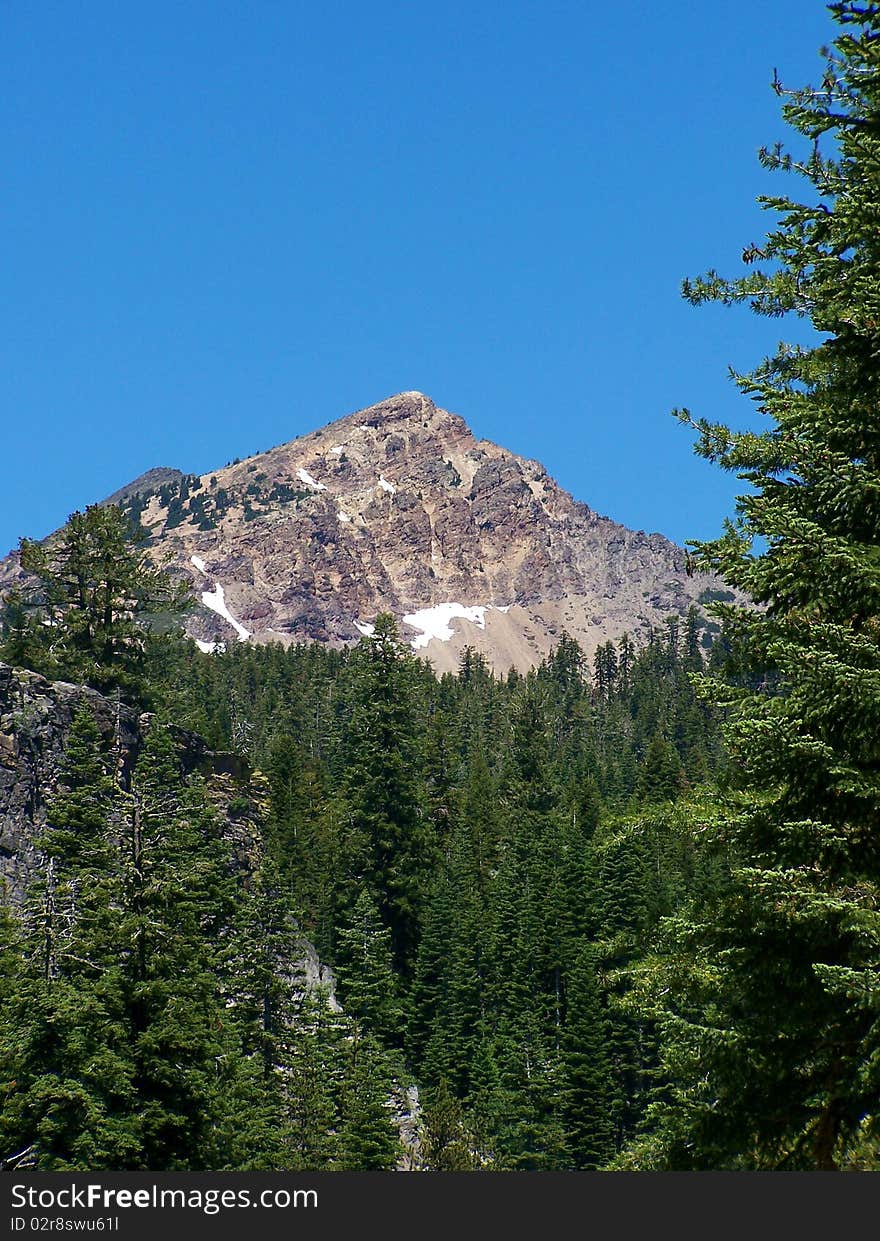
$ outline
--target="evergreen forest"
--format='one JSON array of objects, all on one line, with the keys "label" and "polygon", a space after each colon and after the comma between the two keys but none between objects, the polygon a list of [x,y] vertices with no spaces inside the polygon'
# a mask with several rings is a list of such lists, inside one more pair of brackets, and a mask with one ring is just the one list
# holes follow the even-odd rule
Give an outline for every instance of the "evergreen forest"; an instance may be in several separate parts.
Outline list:
[{"label": "evergreen forest", "polygon": [[[144,640],[138,682],[152,722],[133,773],[125,778],[86,708],[76,715],[42,847],[49,859],[19,916],[6,913],[14,948],[3,976],[3,1079],[14,1080],[0,1119],[6,1153],[31,1148],[42,1168],[393,1168],[407,1158],[391,1113],[414,1083],[420,1091],[418,1167],[593,1169],[607,1165],[636,1135],[663,1080],[652,1022],[622,1008],[625,967],[643,952],[649,930],[694,891],[717,882],[723,868],[696,850],[679,807],[706,796],[725,768],[719,732],[690,679],[704,668],[703,624],[694,611],[637,652],[627,637],[600,648],[591,667],[570,638],[528,676],[493,677],[481,657],[466,649],[458,674],[439,678],[400,641],[389,616],[353,651],[239,644],[210,656],[173,634]],[[182,727],[239,761],[224,820],[205,777],[183,778],[173,740]],[[293,977],[303,934],[335,972],[337,1006]],[[95,508],[82,516],[106,549],[111,527],[124,549],[125,518]],[[11,625],[7,645],[23,639]]]}]

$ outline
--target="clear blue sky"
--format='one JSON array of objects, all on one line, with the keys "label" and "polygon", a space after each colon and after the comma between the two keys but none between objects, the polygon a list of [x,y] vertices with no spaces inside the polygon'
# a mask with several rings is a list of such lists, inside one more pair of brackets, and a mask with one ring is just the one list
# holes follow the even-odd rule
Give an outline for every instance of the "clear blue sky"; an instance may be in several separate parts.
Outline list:
[{"label": "clear blue sky", "polygon": [[0,10],[2,262],[0,266],[0,555],[23,534],[41,538],[69,515],[156,464],[200,472],[288,439],[399,390],[418,388],[467,419],[476,433],[543,462],[564,486],[603,514],[677,539],[712,536],[727,512],[737,483],[692,456],[690,436],[667,413],[675,405],[740,423],[749,411],[725,377],[728,362],[747,369],[793,328],[740,311],[689,307],[679,299],[680,279],[711,266],[737,273],[742,245],[761,238],[765,219],[753,199],[783,187],[756,164],[757,147],[788,135],[769,85],[774,66],[794,85],[820,77],[819,47],[835,30],[820,0],[669,0],[428,3],[192,0],[131,5],[91,0],[7,0]]}]

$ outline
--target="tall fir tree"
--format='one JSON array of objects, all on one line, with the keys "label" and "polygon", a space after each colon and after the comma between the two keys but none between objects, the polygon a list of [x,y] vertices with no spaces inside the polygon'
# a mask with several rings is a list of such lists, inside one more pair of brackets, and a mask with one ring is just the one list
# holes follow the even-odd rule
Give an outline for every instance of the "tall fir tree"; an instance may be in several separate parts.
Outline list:
[{"label": "tall fir tree", "polygon": [[393,968],[390,930],[382,925],[374,898],[366,887],[360,893],[348,918],[339,932],[337,966],[341,997],[346,1013],[381,1039],[387,1045],[399,1045],[403,1042],[404,1018],[397,976]]},{"label": "tall fir tree", "polygon": [[436,853],[435,833],[427,811],[422,777],[423,759],[417,679],[418,665],[398,640],[395,620],[389,615],[378,616],[373,634],[363,642],[357,653],[350,724],[350,753],[347,783],[354,824],[366,843],[365,871],[386,925],[390,928],[395,964],[406,976],[412,972],[418,942],[423,901]]},{"label": "tall fir tree", "polygon": [[698,452],[751,484],[721,540],[695,545],[698,562],[750,596],[759,607],[720,606],[746,678],[733,687],[711,680],[704,690],[727,711],[726,735],[739,778],[725,826],[714,835],[733,872],[727,890],[666,926],[666,951],[646,970],[644,982],[665,1033],[665,1063],[675,1083],[668,1103],[656,1111],[657,1132],[642,1157],[654,1166],[829,1170],[845,1166],[856,1143],[880,1139],[880,748],[880,419],[880,236],[875,225],[880,188],[880,7],[847,1],[828,6],[840,30],[818,85],[792,91],[775,82],[785,118],[803,141],[803,150],[790,154],[779,145],[761,153],[762,164],[805,182],[805,194],[761,199],[778,218],[763,242],[746,247],[742,260],[754,269],[730,281],[713,272],[684,286],[691,302],[747,303],[761,315],[803,317],[820,336],[809,346],[783,344],[752,373],[736,376],[737,385],[769,421],[766,431],[743,433],[680,413],[699,432]]},{"label": "tall fir tree", "polygon": [[439,1086],[431,1093],[424,1110],[424,1136],[421,1155],[424,1169],[432,1171],[452,1172],[473,1171],[477,1165],[475,1155],[471,1147],[472,1141],[465,1125],[461,1106],[455,1096],[451,1094],[445,1081],[441,1079]]},{"label": "tall fir tree", "polygon": [[47,676],[82,682],[103,690],[120,690],[125,697],[143,698],[148,688],[148,650],[151,642],[150,628],[169,627],[189,605],[189,587],[174,581],[153,562],[124,512],[112,505],[94,505],[71,515],[63,529],[44,542],[22,539],[18,556],[28,577],[5,603],[0,630],[0,655],[13,662],[19,662]]},{"label": "tall fir tree", "polygon": [[184,784],[173,740],[167,730],[154,722],[135,770],[127,811],[118,832],[122,854],[123,909],[117,936],[124,947],[124,983],[141,1137],[140,1167],[156,1170],[221,1167],[228,1157],[223,1138],[232,1131],[227,1121],[241,1056],[237,1031],[223,995],[221,944],[233,917],[233,874],[228,850],[219,834],[217,819],[200,784]]},{"label": "tall fir tree", "polygon": [[613,1152],[611,1063],[607,1053],[608,1023],[603,1010],[597,976],[596,953],[588,947],[582,947],[575,956],[566,976],[566,1010],[562,1046],[561,1108],[566,1132],[566,1143],[573,1169],[596,1170],[607,1164]]},{"label": "tall fir tree", "polygon": [[122,890],[112,842],[121,810],[121,794],[111,775],[112,757],[103,745],[91,713],[84,706],[73,718],[56,793],[48,808],[48,825],[40,841],[47,856],[44,870],[33,886],[23,910],[24,923],[17,933],[18,969],[0,1012],[0,1073],[6,1084],[0,1118],[0,1146],[29,1147],[40,1170],[129,1167],[137,1160],[141,1143],[125,996],[124,967],[117,938],[122,908]]},{"label": "tall fir tree", "polygon": [[401,1152],[399,1134],[391,1116],[392,1076],[387,1056],[376,1040],[355,1026],[353,1033],[346,1041],[344,1066],[340,1090],[338,1141],[338,1169],[352,1171],[393,1171]]}]

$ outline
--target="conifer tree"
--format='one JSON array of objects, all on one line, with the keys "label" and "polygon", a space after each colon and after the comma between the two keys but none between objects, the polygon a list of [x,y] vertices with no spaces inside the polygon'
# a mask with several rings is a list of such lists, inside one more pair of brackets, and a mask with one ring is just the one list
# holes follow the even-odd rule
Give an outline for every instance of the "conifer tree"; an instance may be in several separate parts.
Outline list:
[{"label": "conifer tree", "polygon": [[666,738],[657,732],[651,740],[644,758],[639,776],[638,793],[641,798],[649,802],[656,802],[676,799],[683,790],[683,773],[680,760],[675,748]]},{"label": "conifer tree", "polygon": [[120,791],[110,772],[110,756],[103,745],[93,714],[84,704],[75,712],[66,740],[63,762],[56,792],[47,811],[47,828],[40,843],[55,865],[56,878],[93,869],[99,871],[106,867],[109,846],[107,836],[108,817]]},{"label": "conifer tree", "polygon": [[364,888],[357,899],[349,917],[338,936],[338,972],[341,999],[346,1013],[376,1035],[387,1045],[402,1044],[404,1020],[398,981],[393,969],[390,930],[382,925],[374,899],[368,889]]},{"label": "conifer tree", "polygon": [[299,934],[273,863],[264,858],[250,877],[247,888],[239,894],[239,904],[228,940],[217,953],[222,987],[230,1023],[235,1027],[240,1053],[236,1074],[224,1084],[227,1100],[235,1106],[219,1118],[220,1145],[232,1167],[278,1169],[303,1166],[296,1159],[300,1136],[290,1103],[295,1077],[290,1050],[290,1033],[299,1000],[289,970],[299,954]]},{"label": "conifer tree", "polygon": [[387,1057],[375,1040],[356,1027],[345,1045],[345,1060],[340,1092],[338,1143],[338,1166],[340,1170],[385,1171],[394,1169],[400,1152],[399,1135],[391,1116],[392,1077]]},{"label": "conifer tree", "polygon": [[469,1091],[471,1062],[479,1039],[479,1027],[485,1016],[486,1003],[488,936],[479,853],[473,847],[472,824],[463,819],[455,825],[442,872],[429,899],[410,1002],[408,1045],[421,1081],[437,1088],[443,1079],[462,1096]]},{"label": "conifer tree", "polygon": [[122,966],[117,940],[121,906],[121,889],[111,843],[121,796],[110,775],[110,757],[103,747],[91,713],[84,707],[73,718],[59,781],[59,789],[48,810],[49,825],[41,842],[48,856],[45,870],[29,895],[24,912],[24,925],[16,931],[17,971],[0,1010],[0,1075],[6,1084],[0,1119],[0,1147],[31,1147],[36,1166],[42,1170],[127,1167],[139,1156],[140,1138]]},{"label": "conifer tree", "polygon": [[46,676],[84,682],[103,690],[118,689],[126,696],[138,697],[147,691],[146,660],[149,641],[147,621],[170,623],[188,606],[189,590],[155,566],[131,529],[128,518],[116,506],[95,505],[71,515],[63,529],[44,542],[22,539],[20,549],[21,566],[31,577],[31,582],[15,591],[4,612],[0,652],[5,658],[21,662]]},{"label": "conifer tree", "polygon": [[613,1153],[611,1064],[607,1054],[608,1024],[603,1012],[596,974],[596,954],[590,947],[582,947],[573,961],[566,978],[566,1012],[562,1046],[561,1106],[572,1168],[594,1171],[606,1165]]},{"label": "conifer tree", "polygon": [[450,1093],[445,1080],[441,1081],[428,1100],[424,1113],[425,1133],[422,1150],[422,1160],[426,1170],[452,1172],[471,1171],[475,1169],[476,1164],[458,1100]]},{"label": "conifer tree", "polygon": [[182,781],[172,739],[157,723],[152,726],[135,771],[128,812],[122,826],[124,909],[118,935],[128,948],[124,958],[126,998],[142,1143],[141,1166],[152,1170],[212,1167],[225,1159],[221,1136],[230,1131],[225,1119],[240,1062],[240,1044],[222,992],[221,937],[230,920],[234,900],[231,861],[217,829],[216,818],[198,784],[187,787]]},{"label": "conifer tree", "polygon": [[[331,1008],[325,989],[318,988],[314,991],[306,991],[298,998],[286,1036],[280,1060],[284,1081],[280,1093],[283,1104],[284,1166],[296,1170],[321,1170],[335,1168],[339,1159],[345,1155],[340,1138],[340,1108],[343,1098],[348,1039],[352,1037],[352,1025]],[[381,1118],[387,1117],[387,1112],[380,1111]]]},{"label": "conifer tree", "polygon": [[804,182],[804,195],[762,198],[777,220],[761,244],[747,246],[742,260],[755,268],[730,281],[713,272],[684,286],[691,302],[747,303],[761,315],[801,317],[820,335],[808,346],[783,344],[750,374],[735,376],[738,386],[769,422],[763,432],[739,432],[681,413],[699,432],[698,452],[752,484],[721,540],[695,546],[698,562],[750,596],[760,607],[720,606],[746,677],[736,687],[710,682],[705,690],[729,712],[725,731],[740,778],[724,828],[715,835],[733,870],[728,890],[666,927],[667,953],[645,974],[665,1035],[666,1063],[676,1082],[669,1106],[657,1111],[658,1132],[644,1159],[656,1166],[832,1169],[842,1166],[855,1142],[880,1139],[880,834],[878,723],[880,716],[880,419],[880,234],[875,226],[880,189],[880,7],[846,1],[829,5],[840,31],[818,86],[792,91],[775,82],[785,118],[804,142],[805,151],[763,150],[762,164]]},{"label": "conifer tree", "polygon": [[422,904],[435,855],[434,832],[425,807],[418,712],[417,663],[401,646],[392,616],[379,615],[374,634],[363,642],[357,653],[350,725],[350,756],[346,792],[356,828],[366,842],[366,873],[384,920],[390,930],[395,964],[405,975],[411,973],[419,936]]}]

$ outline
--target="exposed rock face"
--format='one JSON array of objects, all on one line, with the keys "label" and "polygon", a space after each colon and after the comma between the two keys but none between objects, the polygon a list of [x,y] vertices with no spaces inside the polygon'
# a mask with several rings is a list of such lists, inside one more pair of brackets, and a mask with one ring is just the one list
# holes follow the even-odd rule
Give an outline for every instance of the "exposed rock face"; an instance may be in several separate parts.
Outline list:
[{"label": "exposed rock face", "polygon": [[[125,785],[152,718],[86,687],[60,682],[49,682],[37,674],[0,663],[0,897],[17,904],[43,860],[36,843],[45,827],[47,806],[55,790],[71,723],[82,704],[91,711],[100,732],[117,757],[121,782]],[[174,731],[182,770],[189,772],[197,770],[207,776],[210,796],[225,817],[223,830],[232,847],[235,866],[246,870],[252,863],[258,845],[254,825],[247,815],[227,811],[248,773],[242,760],[236,755],[213,753],[199,735],[177,727]]]},{"label": "exposed rock face", "polygon": [[398,1130],[401,1147],[401,1152],[395,1170],[409,1172],[423,1170],[421,1155],[424,1143],[424,1117],[421,1105],[418,1086],[414,1083],[407,1086],[398,1083],[389,1102],[389,1106],[392,1118]]},{"label": "exposed rock face", "polygon": [[[202,604],[187,625],[205,649],[228,641],[317,641],[339,646],[357,641],[381,610],[396,614],[404,636],[441,671],[454,668],[465,644],[480,650],[498,671],[535,665],[567,631],[590,652],[601,642],[628,632],[638,642],[668,614],[682,612],[717,580],[687,575],[685,553],[660,535],[632,531],[596,513],[560,489],[539,463],[518,457],[488,441],[477,441],[461,418],[439,409],[421,392],[405,392],[267,452],[197,478],[163,470],[157,487],[147,474],[111,498],[136,512],[153,537],[156,555],[170,554],[176,572],[187,575]],[[15,578],[15,557],[0,565],[0,590]]]},{"label": "exposed rock face", "polygon": [[118,707],[93,690],[58,682],[53,684],[34,673],[0,664],[0,877],[5,882],[8,897],[17,902],[41,861],[35,842],[46,823],[46,803],[54,790],[71,721],[83,701],[90,707],[103,737],[118,743],[119,761],[130,762],[139,744],[136,714],[122,704]]},{"label": "exposed rock face", "polygon": [[291,979],[300,994],[309,994],[321,990],[325,996],[328,1007],[335,1012],[341,1012],[342,1008],[336,997],[336,976],[330,966],[321,961],[314,946],[304,938],[300,938],[301,957],[291,966]]}]

